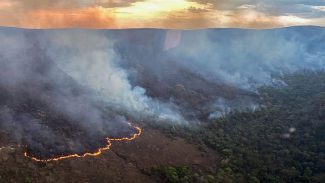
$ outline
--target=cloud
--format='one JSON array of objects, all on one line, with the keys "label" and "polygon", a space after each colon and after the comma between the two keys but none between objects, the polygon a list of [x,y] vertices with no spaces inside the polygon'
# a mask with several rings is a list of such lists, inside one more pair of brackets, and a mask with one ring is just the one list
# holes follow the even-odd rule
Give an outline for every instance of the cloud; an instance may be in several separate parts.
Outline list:
[{"label": "cloud", "polygon": [[192,6],[188,8],[188,11],[192,13],[201,13],[209,11],[208,9],[194,7]]},{"label": "cloud", "polygon": [[139,2],[146,1],[144,0],[94,0],[94,4],[104,7],[109,8],[120,7],[124,7],[129,6],[134,3]]},{"label": "cloud", "polygon": [[18,11],[19,12],[9,11],[10,10],[0,12],[0,24],[4,26],[14,26],[30,28],[111,28],[115,27],[115,15],[111,12],[99,7],[86,7],[79,9],[66,9],[44,10],[42,9],[24,12]]},{"label": "cloud", "polygon": [[314,17],[317,16],[325,16],[325,14],[319,14],[319,12],[315,12],[313,6],[325,6],[325,0],[317,0],[313,1],[305,0],[275,0],[271,1],[267,0],[236,0],[232,1],[224,0],[191,0],[201,4],[208,4],[213,5],[215,10],[230,10],[232,11],[244,7],[248,9],[253,9],[260,12],[271,15],[275,16],[288,15],[288,14],[307,17],[308,16]]},{"label": "cloud", "polygon": [[66,0],[58,0],[54,1],[50,0],[14,0],[11,2],[14,2],[18,4],[25,10],[36,9],[40,9],[44,8],[47,9],[66,8],[75,8],[85,6],[87,5],[86,1],[74,0],[64,1]]},{"label": "cloud", "polygon": [[0,3],[0,25],[5,26],[14,26],[32,28],[61,28],[65,27],[69,28],[73,27],[92,28],[137,28],[142,27],[153,28],[177,28],[186,29],[216,27],[234,27],[257,28],[267,28],[298,25],[325,25],[322,21],[325,16],[324,5],[325,7],[325,0],[316,0],[312,1],[302,0],[236,0],[232,1],[226,0],[73,0],[69,1],[61,0],[56,1],[48,0],[2,0]]},{"label": "cloud", "polygon": [[89,7],[100,6],[104,7],[109,8],[121,7],[128,6],[133,3],[138,2],[144,0],[67,0],[54,0],[56,1],[50,0],[12,0],[11,2],[19,5],[22,9],[26,10],[49,9],[71,9]]}]

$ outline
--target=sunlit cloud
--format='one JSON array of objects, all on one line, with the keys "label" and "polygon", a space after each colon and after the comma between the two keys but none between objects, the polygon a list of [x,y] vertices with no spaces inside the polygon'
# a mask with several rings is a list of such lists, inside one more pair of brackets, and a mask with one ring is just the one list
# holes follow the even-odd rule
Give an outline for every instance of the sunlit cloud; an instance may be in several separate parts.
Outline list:
[{"label": "sunlit cloud", "polygon": [[312,8],[316,9],[314,10],[324,11],[325,13],[325,6],[313,6]]},{"label": "sunlit cloud", "polygon": [[15,5],[16,7],[18,3],[17,2],[13,2],[8,0],[3,0],[1,1],[0,2],[0,10],[10,9],[15,7]]},{"label": "sunlit cloud", "polygon": [[0,0],[0,26],[9,26],[31,28],[138,28],[142,27],[155,28],[166,28],[189,29],[220,27],[262,28],[267,28],[298,25],[318,25],[323,26],[325,17],[325,2],[322,0],[309,1],[305,0],[276,0],[272,1],[262,0],[247,0],[243,1],[237,0],[232,1],[226,0],[59,0],[55,1],[51,0]]},{"label": "sunlit cloud", "polygon": [[125,19],[131,16],[135,16],[138,18],[157,18],[161,15],[179,11],[185,11],[190,8],[204,8],[204,6],[194,2],[189,2],[185,0],[149,0],[145,1],[141,1],[133,3],[130,6],[116,9],[116,13],[123,14],[124,14]]}]

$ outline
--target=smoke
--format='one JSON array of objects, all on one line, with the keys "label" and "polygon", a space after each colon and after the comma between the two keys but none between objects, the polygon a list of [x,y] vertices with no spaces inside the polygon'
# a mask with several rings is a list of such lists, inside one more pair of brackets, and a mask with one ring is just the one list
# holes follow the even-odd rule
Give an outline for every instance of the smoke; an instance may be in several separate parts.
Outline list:
[{"label": "smoke", "polygon": [[320,48],[325,36],[325,30],[315,27],[305,28],[299,28],[293,28],[274,30],[266,30],[262,31],[230,29],[218,30],[184,31],[182,41],[179,46],[169,52],[171,58],[190,70],[199,74],[212,81],[217,81],[227,83],[246,90],[255,91],[259,86],[277,84],[282,83],[275,78],[286,73],[291,73],[306,69],[311,70],[325,69],[325,51]]},{"label": "smoke", "polygon": [[[51,68],[52,65],[46,65],[49,67],[45,77],[52,80],[59,78],[63,78],[56,71],[59,70],[70,76],[81,85],[87,88],[92,89],[95,94],[94,96],[99,100],[103,100],[107,106],[133,114],[137,114],[137,116],[152,117],[159,119],[177,122],[185,122],[177,112],[176,106],[170,103],[162,103],[146,96],[146,90],[139,86],[133,86],[130,84],[127,71],[122,68],[118,65],[119,57],[113,49],[114,41],[109,39],[101,32],[83,31],[74,30],[76,31],[55,31],[31,33],[26,36],[23,32],[17,31],[9,36],[3,34],[2,55],[7,60],[12,60],[9,62],[5,62],[4,65],[12,65],[8,70],[12,73],[9,77],[19,78],[25,82],[35,79],[43,79],[36,76],[32,73],[23,73],[26,69],[40,63],[34,62],[26,62],[29,60],[41,57],[50,61],[56,69]],[[64,98],[59,102],[55,104],[65,103],[69,99],[75,100],[73,103],[83,102],[75,99],[72,93],[70,97]],[[31,41],[37,42],[39,51],[31,47]],[[77,108],[74,106],[70,108],[67,102],[64,109],[73,113],[72,109]],[[14,84],[19,79],[11,79],[7,84]],[[23,52],[29,52],[25,56]],[[59,84],[67,85],[67,83],[61,83]],[[10,44],[10,47],[5,46]]]},{"label": "smoke", "polygon": [[79,153],[94,150],[106,144],[106,137],[115,138],[130,136],[136,131],[128,125],[128,118],[139,120],[151,120],[177,122],[181,123],[185,121],[172,104],[162,103],[147,96],[144,88],[130,85],[127,72],[117,65],[118,58],[112,48],[112,42],[100,34],[79,31],[55,32],[32,31],[13,29],[3,29],[0,33],[0,66],[0,125],[2,129],[10,133],[17,143],[27,146],[30,153],[41,158],[49,158],[57,155]]},{"label": "smoke", "polygon": [[[180,107],[180,112],[188,118],[204,120],[209,117],[205,113],[224,112],[218,106],[222,105],[224,109],[239,110],[245,109],[244,105],[250,109],[257,108],[262,106],[258,91],[261,86],[268,85],[279,87],[283,87],[287,84],[280,79],[283,75],[304,70],[321,70],[325,68],[325,53],[322,47],[325,37],[325,32],[323,28],[315,27],[293,27],[284,29],[262,30],[222,29],[214,29],[190,31],[174,30],[131,30],[109,33],[113,37],[117,37],[114,49],[121,59],[123,66],[129,74],[131,83],[145,88],[150,96],[161,101],[171,101]],[[225,102],[220,103],[220,98]]]},{"label": "smoke", "polygon": [[115,52],[113,47],[115,42],[114,39],[107,38],[102,32],[82,31],[63,32],[59,31],[46,34],[47,42],[44,43],[47,53],[55,62],[60,68],[81,84],[96,91],[97,95],[101,100],[105,100],[106,104],[107,105],[117,110],[126,112],[134,117],[138,119],[150,117],[159,120],[169,121],[182,123],[186,121],[178,114],[176,106],[170,103],[164,103],[154,100],[146,95],[146,90],[139,86],[132,86],[129,81],[129,77],[128,72],[119,65],[120,58]]},{"label": "smoke", "polygon": [[[299,27],[283,29],[258,31],[254,30],[224,29],[215,29],[192,31],[139,30],[121,30],[117,31],[91,30],[34,30],[4,29],[0,30],[0,105],[1,128],[11,130],[19,142],[29,145],[36,154],[59,144],[54,151],[59,153],[70,152],[81,152],[101,145],[106,136],[116,137],[129,135],[132,131],[127,124],[129,118],[137,120],[167,122],[183,124],[205,121],[222,116],[234,110],[255,110],[263,105],[258,93],[258,88],[264,85],[278,86],[282,87],[286,85],[281,79],[282,75],[303,70],[325,70],[325,53],[322,44],[325,40],[325,29],[314,27]],[[46,139],[46,144],[40,139]]]},{"label": "smoke", "polygon": [[[167,58],[177,64],[182,68],[194,73],[216,84],[221,83],[250,92],[257,93],[256,98],[249,95],[240,95],[234,98],[226,98],[222,96],[215,95],[215,97],[211,98],[214,102],[206,104],[211,111],[208,118],[218,118],[232,111],[237,110],[241,111],[246,110],[253,111],[264,106],[258,96],[258,90],[261,86],[268,85],[276,87],[285,87],[286,83],[281,80],[281,76],[288,74],[305,70],[311,70],[316,71],[325,69],[325,52],[322,47],[322,43],[325,39],[325,30],[317,27],[293,27],[293,28],[269,30],[251,30],[229,29],[214,29],[195,31],[182,31],[182,37],[177,46],[173,45],[172,49],[167,50],[165,54]],[[171,33],[166,32],[166,39],[169,40]]]},{"label": "smoke", "polygon": [[222,117],[226,115],[231,112],[236,111],[246,111],[253,112],[262,107],[265,107],[250,98],[246,97],[247,98],[244,97],[236,100],[228,100],[224,98],[219,98],[212,104],[212,108],[215,110],[213,112],[209,114],[209,119],[214,119]]},{"label": "smoke", "polygon": [[[325,69],[325,54],[321,44],[324,40],[325,34],[324,29],[316,27],[296,27],[296,28],[265,30],[213,29],[193,31],[166,30],[132,30],[110,31],[69,30],[35,31],[31,39],[37,41],[41,50],[47,59],[51,60],[55,66],[79,84],[92,91],[91,97],[102,102],[104,106],[116,112],[125,114],[139,120],[147,119],[162,121],[169,121],[182,123],[206,116],[207,110],[211,114],[223,104],[223,110],[218,111],[222,113],[228,108],[234,110],[248,108],[255,108],[261,104],[258,94],[258,88],[264,85],[285,86],[286,84],[280,79],[282,75],[306,69],[311,70]],[[12,35],[12,41],[9,36],[4,36],[2,44],[4,48],[3,57],[9,57],[15,54],[15,59],[24,55],[16,53],[28,50],[29,43],[23,31],[16,30]],[[7,69],[19,73],[27,66],[20,64],[19,66]],[[51,68],[47,75],[51,78],[58,78],[57,74]],[[20,78],[27,79],[24,74]],[[20,77],[19,75],[15,75],[11,77]],[[76,98],[73,103],[78,103]],[[14,78],[11,83],[16,82]]]}]

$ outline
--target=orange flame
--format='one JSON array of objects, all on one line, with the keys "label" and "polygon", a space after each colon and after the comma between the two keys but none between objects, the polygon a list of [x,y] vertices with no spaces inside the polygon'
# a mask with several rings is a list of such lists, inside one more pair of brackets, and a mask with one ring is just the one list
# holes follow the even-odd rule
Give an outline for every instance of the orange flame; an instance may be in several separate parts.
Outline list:
[{"label": "orange flame", "polygon": [[129,125],[137,130],[137,133],[133,134],[131,137],[117,138],[107,138],[107,145],[104,147],[100,148],[95,152],[91,153],[87,152],[87,153],[81,155],[77,154],[73,154],[54,158],[46,159],[39,159],[35,157],[28,155],[27,150],[25,153],[24,151],[24,156],[38,162],[46,162],[57,161],[70,158],[82,158],[88,156],[98,156],[103,153],[103,151],[109,150],[112,145],[111,141],[131,141],[135,139],[141,135],[142,131],[142,130],[140,127],[134,126],[130,123],[128,123]]}]

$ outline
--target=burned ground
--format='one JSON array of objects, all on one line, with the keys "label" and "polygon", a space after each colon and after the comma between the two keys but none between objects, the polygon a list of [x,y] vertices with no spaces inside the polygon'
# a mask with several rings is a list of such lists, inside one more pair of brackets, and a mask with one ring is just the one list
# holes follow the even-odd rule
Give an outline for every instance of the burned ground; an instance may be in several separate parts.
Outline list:
[{"label": "burned ground", "polygon": [[133,141],[125,142],[115,142],[110,150],[104,152],[101,156],[72,159],[68,159],[56,162],[44,163],[38,163],[30,160],[22,156],[22,149],[17,149],[5,148],[0,150],[0,163],[1,167],[0,172],[1,175],[0,180],[8,182],[131,182],[160,182],[164,181],[153,173],[154,169],[163,166],[180,166],[185,165],[193,167],[197,171],[206,171],[218,165],[218,157],[211,152],[204,152],[199,150],[199,146],[191,144],[180,138],[175,138],[169,137],[159,131],[140,125],[143,129],[143,133],[141,137]]},{"label": "burned ground", "polygon": [[[29,48],[23,53],[19,54],[28,56],[21,58],[17,56],[15,60],[10,60],[4,57],[0,59],[0,106],[1,110],[0,117],[0,125],[2,130],[6,132],[8,139],[14,139],[11,141],[27,149],[27,153],[40,159],[45,159],[77,153],[78,154],[83,154],[87,152],[95,152],[99,147],[103,147],[107,145],[107,138],[118,138],[131,136],[137,131],[128,125],[128,121],[123,117],[108,111],[104,105],[92,98],[94,92],[84,87],[76,82],[68,75],[57,67],[53,61],[44,54],[35,40],[30,40]],[[64,108],[65,105],[70,105],[70,107]],[[26,35],[27,38],[33,35]],[[5,141],[2,145],[6,146]]]}]

